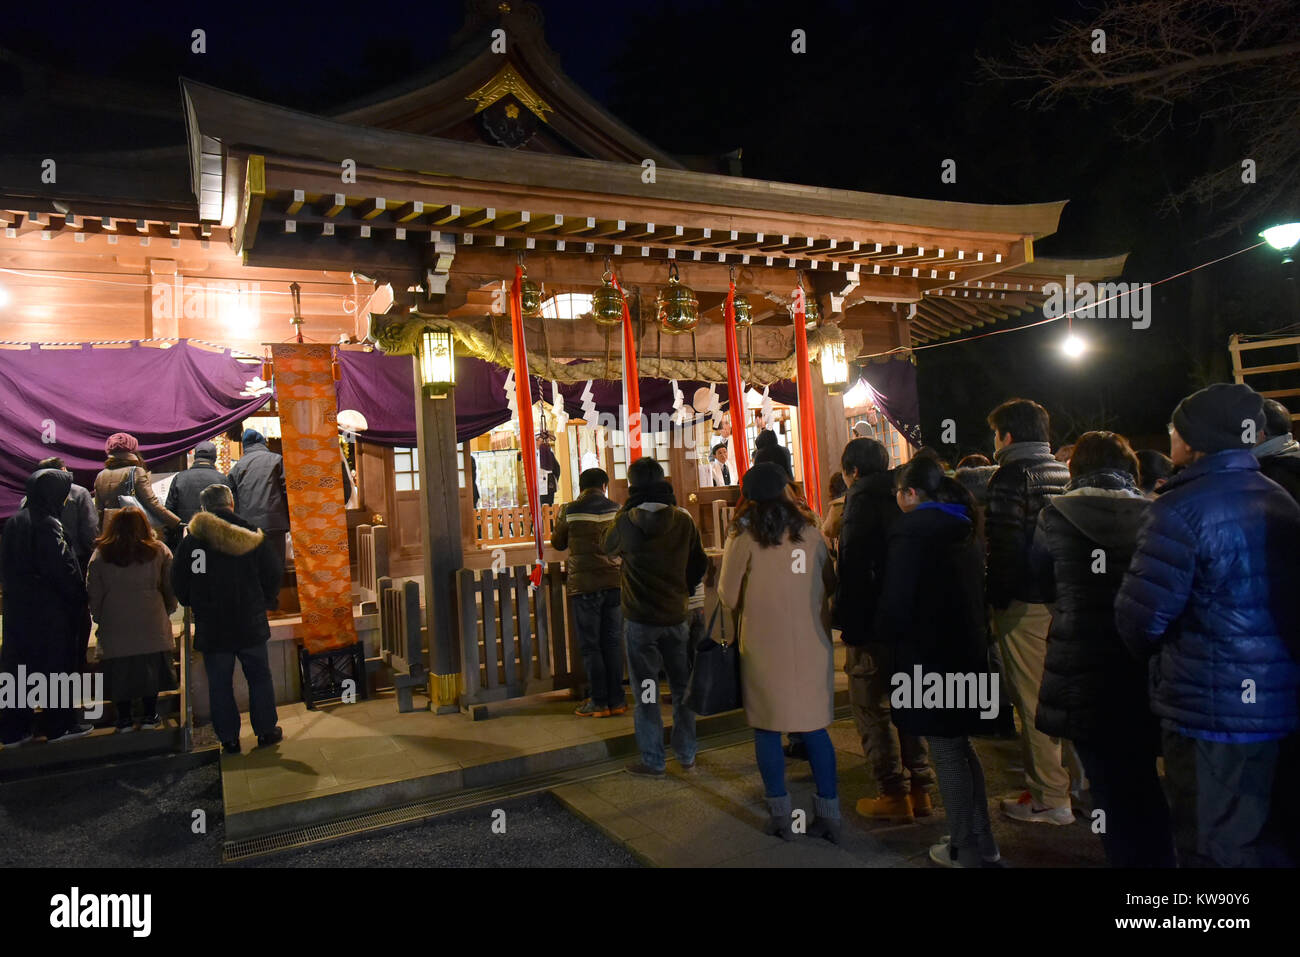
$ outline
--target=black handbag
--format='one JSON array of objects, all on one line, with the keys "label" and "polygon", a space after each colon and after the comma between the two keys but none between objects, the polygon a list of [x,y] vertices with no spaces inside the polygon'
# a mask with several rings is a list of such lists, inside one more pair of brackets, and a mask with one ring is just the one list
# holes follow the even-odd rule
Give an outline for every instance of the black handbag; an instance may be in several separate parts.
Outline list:
[{"label": "black handbag", "polygon": [[705,635],[696,648],[694,662],[689,681],[685,703],[687,708],[698,715],[712,715],[734,710],[742,706],[738,641],[725,642],[725,619],[721,643],[712,639],[714,625],[722,609],[722,604],[718,601]]}]

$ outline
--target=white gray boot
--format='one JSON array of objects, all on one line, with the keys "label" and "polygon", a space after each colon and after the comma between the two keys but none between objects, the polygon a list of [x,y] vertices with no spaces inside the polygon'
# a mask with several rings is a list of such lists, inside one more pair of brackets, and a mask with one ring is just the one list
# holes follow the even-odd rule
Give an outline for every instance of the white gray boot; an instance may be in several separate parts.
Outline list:
[{"label": "white gray boot", "polygon": [[778,797],[767,797],[770,814],[770,819],[765,828],[765,833],[780,837],[786,841],[792,841],[796,839],[792,827],[792,797],[788,794]]},{"label": "white gray boot", "polygon": [[828,799],[814,794],[814,804],[815,820],[809,825],[808,832],[809,837],[822,837],[833,844],[840,844],[842,829],[842,822],[838,797]]}]

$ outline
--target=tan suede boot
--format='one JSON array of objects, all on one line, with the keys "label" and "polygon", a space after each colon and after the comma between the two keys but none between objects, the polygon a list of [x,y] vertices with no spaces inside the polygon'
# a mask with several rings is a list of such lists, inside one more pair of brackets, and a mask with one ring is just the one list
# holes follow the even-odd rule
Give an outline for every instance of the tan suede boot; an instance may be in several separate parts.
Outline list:
[{"label": "tan suede boot", "polygon": [[877,820],[888,820],[903,823],[911,823],[915,820],[907,794],[900,795],[884,795],[874,798],[864,798],[857,801],[856,810],[860,816]]},{"label": "tan suede boot", "polygon": [[929,791],[922,787],[913,787],[909,793],[909,800],[913,815],[918,818],[931,816],[933,812],[933,803]]}]

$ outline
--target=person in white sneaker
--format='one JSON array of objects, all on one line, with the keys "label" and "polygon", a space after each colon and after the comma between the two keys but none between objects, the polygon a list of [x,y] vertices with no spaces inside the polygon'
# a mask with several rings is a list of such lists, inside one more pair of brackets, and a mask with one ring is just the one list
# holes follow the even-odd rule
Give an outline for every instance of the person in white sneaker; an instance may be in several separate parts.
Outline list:
[{"label": "person in white sneaker", "polygon": [[989,478],[986,509],[987,591],[1007,689],[1021,718],[1022,753],[1026,782],[1024,793],[1001,801],[1002,812],[1013,820],[1061,825],[1073,824],[1069,773],[1063,765],[1061,740],[1038,731],[1034,722],[1043,675],[1051,613],[1033,576],[1029,560],[1030,546],[1040,510],[1051,497],[1063,493],[1069,480],[1068,468],[1053,456],[1050,446],[1050,420],[1047,410],[1032,400],[1011,399],[995,408],[987,418],[994,435],[995,457],[999,467]]}]

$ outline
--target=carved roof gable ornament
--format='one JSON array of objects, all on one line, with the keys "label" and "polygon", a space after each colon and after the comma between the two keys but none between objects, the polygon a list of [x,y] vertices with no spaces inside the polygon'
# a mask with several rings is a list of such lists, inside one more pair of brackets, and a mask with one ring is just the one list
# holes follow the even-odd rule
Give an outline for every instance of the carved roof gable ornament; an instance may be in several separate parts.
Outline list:
[{"label": "carved roof gable ornament", "polygon": [[544,113],[554,112],[553,108],[539,97],[511,64],[507,63],[494,77],[466,98],[476,102],[475,114],[480,113],[507,95],[511,95],[544,122],[549,122]]}]

